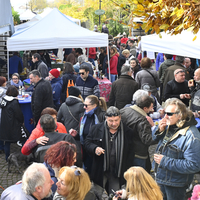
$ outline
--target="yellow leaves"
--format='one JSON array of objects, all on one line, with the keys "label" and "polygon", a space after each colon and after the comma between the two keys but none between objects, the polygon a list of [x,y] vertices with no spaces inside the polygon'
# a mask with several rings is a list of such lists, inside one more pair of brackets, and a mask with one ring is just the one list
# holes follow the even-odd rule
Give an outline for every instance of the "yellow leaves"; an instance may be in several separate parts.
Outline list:
[{"label": "yellow leaves", "polygon": [[194,31],[192,30],[196,27],[192,26],[186,30],[189,31]]},{"label": "yellow leaves", "polygon": [[164,29],[164,30],[168,28],[170,26],[167,24],[162,24],[160,27],[160,29]]},{"label": "yellow leaves", "polygon": [[138,10],[140,11],[144,11],[144,7],[142,5],[138,4],[137,7]]},{"label": "yellow leaves", "polygon": [[196,35],[193,39],[193,41],[195,41],[197,37]]}]

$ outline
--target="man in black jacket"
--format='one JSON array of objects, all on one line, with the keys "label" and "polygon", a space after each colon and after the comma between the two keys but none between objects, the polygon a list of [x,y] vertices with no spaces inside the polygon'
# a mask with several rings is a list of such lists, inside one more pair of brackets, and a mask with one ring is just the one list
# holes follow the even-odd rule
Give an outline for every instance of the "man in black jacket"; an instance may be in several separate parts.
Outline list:
[{"label": "man in black jacket", "polygon": [[126,104],[130,104],[131,103],[133,94],[138,90],[138,83],[131,77],[132,73],[130,66],[126,65],[124,65],[121,70],[121,75],[119,79],[113,82],[109,98],[109,106],[115,106],[119,109],[123,108]]},{"label": "man in black jacket", "polygon": [[134,157],[132,132],[131,129],[126,126],[121,120],[121,116],[119,111],[116,107],[112,106],[106,111],[106,118],[105,122],[92,126],[91,130],[86,138],[84,146],[87,152],[93,155],[93,162],[91,176],[91,180],[96,184],[106,189],[108,193],[112,193],[111,189],[118,190],[125,182],[123,176],[124,172],[133,165],[133,157]]},{"label": "man in black jacket", "polygon": [[31,102],[31,106],[34,120],[35,125],[36,125],[40,117],[40,115],[43,109],[47,107],[54,107],[53,100],[52,90],[51,86],[49,82],[41,78],[40,72],[38,70],[34,70],[29,73],[30,82],[35,85],[34,86]]},{"label": "man in black jacket", "polygon": [[40,124],[42,128],[45,133],[45,135],[43,135],[50,139],[47,141],[43,141],[42,139],[40,145],[39,143],[36,150],[34,154],[37,161],[38,162],[43,163],[44,161],[44,156],[46,152],[51,146],[52,145],[58,143],[56,142],[65,141],[75,144],[77,149],[76,155],[77,159],[76,165],[80,167],[82,166],[81,155],[81,150],[79,146],[77,144],[74,138],[69,134],[55,132],[56,126],[56,125],[55,121],[51,115],[47,114],[43,115],[42,115],[40,119]]}]

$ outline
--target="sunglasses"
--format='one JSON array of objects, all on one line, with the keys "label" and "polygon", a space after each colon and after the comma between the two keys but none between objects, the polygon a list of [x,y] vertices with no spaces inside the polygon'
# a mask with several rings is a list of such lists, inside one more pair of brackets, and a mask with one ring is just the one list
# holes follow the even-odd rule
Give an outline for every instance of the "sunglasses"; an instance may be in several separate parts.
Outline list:
[{"label": "sunglasses", "polygon": [[185,71],[183,70],[179,71],[175,74],[183,73],[184,72],[185,74]]},{"label": "sunglasses", "polygon": [[121,115],[118,113],[106,113],[107,118],[108,117],[117,116]]},{"label": "sunglasses", "polygon": [[89,105],[85,104],[84,103],[84,107],[86,107],[86,108],[91,105],[93,104],[87,104]]},{"label": "sunglasses", "polygon": [[165,112],[165,115],[171,116],[175,114],[178,114],[180,112]]},{"label": "sunglasses", "polygon": [[79,72],[79,75],[84,75],[86,73],[84,72]]},{"label": "sunglasses", "polygon": [[74,165],[74,166],[69,167],[77,170],[74,171],[74,173],[76,176],[80,176],[81,175],[81,171],[79,170],[77,166]]}]

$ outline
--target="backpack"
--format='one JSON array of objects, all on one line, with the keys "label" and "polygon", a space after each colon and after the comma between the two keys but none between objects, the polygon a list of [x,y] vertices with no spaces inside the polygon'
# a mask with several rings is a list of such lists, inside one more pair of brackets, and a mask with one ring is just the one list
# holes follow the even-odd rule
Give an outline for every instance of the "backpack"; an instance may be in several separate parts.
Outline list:
[{"label": "backpack", "polygon": [[69,95],[68,90],[68,87],[74,86],[74,84],[73,80],[69,79],[68,82],[66,92],[66,99]]}]

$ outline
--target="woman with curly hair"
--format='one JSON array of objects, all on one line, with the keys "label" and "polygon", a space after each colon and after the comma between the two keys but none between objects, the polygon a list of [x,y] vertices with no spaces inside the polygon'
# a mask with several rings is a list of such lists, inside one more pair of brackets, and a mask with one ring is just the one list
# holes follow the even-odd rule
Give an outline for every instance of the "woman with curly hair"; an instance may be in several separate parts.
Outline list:
[{"label": "woman with curly hair", "polygon": [[113,199],[113,200],[117,200],[120,196],[121,199],[136,200],[161,200],[163,199],[161,191],[159,187],[153,178],[141,167],[130,167],[124,174],[124,178],[125,178],[127,182],[126,186],[126,190],[123,190],[117,191],[115,196]]},{"label": "woman with curly hair", "polygon": [[57,188],[56,184],[58,180],[57,178],[58,176],[59,170],[64,166],[73,166],[76,161],[76,147],[75,145],[65,141],[61,141],[51,146],[46,152],[44,158],[44,164],[48,169],[50,173],[51,177],[51,178],[54,182],[54,184],[52,186],[52,191],[54,194]]}]

